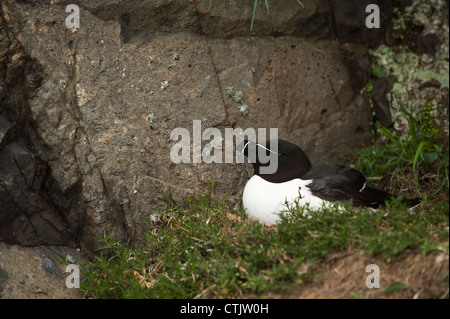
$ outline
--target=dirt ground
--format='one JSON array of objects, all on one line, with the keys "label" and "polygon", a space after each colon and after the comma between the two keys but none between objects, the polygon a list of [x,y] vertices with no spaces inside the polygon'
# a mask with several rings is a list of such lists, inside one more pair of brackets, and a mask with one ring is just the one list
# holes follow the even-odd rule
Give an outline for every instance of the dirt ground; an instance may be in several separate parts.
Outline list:
[{"label": "dirt ground", "polygon": [[[421,252],[408,250],[387,262],[379,258],[369,256],[352,248],[346,251],[331,254],[316,265],[299,269],[300,272],[311,272],[315,274],[313,282],[303,283],[297,288],[268,294],[263,296],[249,295],[248,298],[303,299],[341,299],[354,298],[375,299],[379,298],[400,299],[408,299],[449,298],[449,254],[441,252],[431,253],[425,256]],[[371,264],[379,266],[379,278],[380,288],[366,288],[366,278],[374,274],[372,271],[366,272],[366,267]]]}]

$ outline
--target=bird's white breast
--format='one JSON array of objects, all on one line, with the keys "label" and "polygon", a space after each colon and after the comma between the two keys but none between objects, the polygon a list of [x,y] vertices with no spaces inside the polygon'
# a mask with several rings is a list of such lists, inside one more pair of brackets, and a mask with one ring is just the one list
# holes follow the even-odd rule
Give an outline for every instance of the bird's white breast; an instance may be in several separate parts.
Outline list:
[{"label": "bird's white breast", "polygon": [[269,224],[276,224],[280,219],[279,214],[287,210],[285,203],[293,204],[297,200],[300,207],[308,205],[310,209],[315,210],[322,208],[325,201],[313,195],[307,186],[313,181],[311,180],[292,179],[294,180],[281,183],[272,183],[265,180],[257,175],[253,175],[245,186],[243,194],[243,204],[245,211],[249,218],[256,219],[262,223]]}]

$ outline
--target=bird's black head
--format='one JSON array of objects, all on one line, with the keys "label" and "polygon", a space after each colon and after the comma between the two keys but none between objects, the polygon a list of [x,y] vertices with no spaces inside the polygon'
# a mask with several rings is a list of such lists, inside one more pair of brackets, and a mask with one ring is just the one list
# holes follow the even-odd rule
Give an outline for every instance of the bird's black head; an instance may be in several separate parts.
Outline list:
[{"label": "bird's black head", "polygon": [[[238,146],[238,150],[246,156],[252,164],[254,169],[254,173],[259,176],[270,182],[276,183],[285,182],[296,178],[300,178],[311,169],[311,164],[306,154],[296,145],[284,140],[270,140],[263,143],[256,143],[245,139],[244,142]],[[272,167],[275,165],[274,169],[270,169]]]}]

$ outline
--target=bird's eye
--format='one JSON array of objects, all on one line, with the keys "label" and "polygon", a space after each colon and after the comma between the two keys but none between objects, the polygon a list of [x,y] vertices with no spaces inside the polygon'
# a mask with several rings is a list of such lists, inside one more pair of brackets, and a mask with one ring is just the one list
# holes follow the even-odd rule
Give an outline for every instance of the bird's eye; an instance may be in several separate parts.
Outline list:
[{"label": "bird's eye", "polygon": [[280,152],[277,154],[280,156],[284,156],[284,154]]}]

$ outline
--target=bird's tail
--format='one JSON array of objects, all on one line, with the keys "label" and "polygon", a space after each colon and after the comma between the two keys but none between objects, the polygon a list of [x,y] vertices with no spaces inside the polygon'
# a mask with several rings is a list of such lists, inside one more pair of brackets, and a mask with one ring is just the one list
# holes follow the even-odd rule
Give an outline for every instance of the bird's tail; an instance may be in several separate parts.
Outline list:
[{"label": "bird's tail", "polygon": [[377,184],[376,187],[381,188],[379,189],[384,189],[385,187],[388,183],[392,177],[392,175],[390,174],[388,175],[387,175],[382,178],[381,179]]},{"label": "bird's tail", "polygon": [[389,193],[382,189],[372,184],[366,183],[364,189],[359,191],[359,193],[357,196],[358,201],[361,206],[366,206],[374,208],[378,208],[385,203],[385,201],[389,199]]},{"label": "bird's tail", "polygon": [[[379,208],[380,206],[384,206],[385,202],[393,199],[397,197],[389,193],[378,186],[379,185],[384,187],[386,183],[378,183],[377,186],[367,183],[366,187],[360,193],[359,199],[363,206],[368,206],[374,208]],[[410,208],[415,207],[421,203],[422,198],[415,198],[411,199],[402,199],[402,202],[406,204]],[[391,177],[385,177],[387,180]]]},{"label": "bird's tail", "polygon": [[[402,202],[406,204],[409,208],[413,208],[417,206],[421,203],[422,199],[420,198],[414,198],[410,199],[403,199]],[[386,175],[377,183],[376,187],[380,189],[384,189],[392,177],[392,175]]]}]

